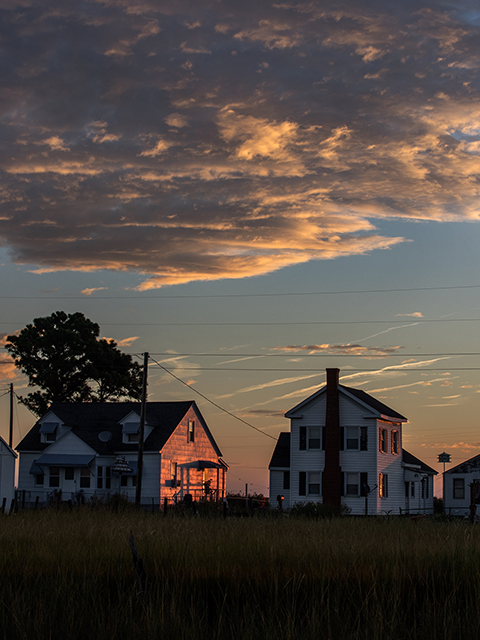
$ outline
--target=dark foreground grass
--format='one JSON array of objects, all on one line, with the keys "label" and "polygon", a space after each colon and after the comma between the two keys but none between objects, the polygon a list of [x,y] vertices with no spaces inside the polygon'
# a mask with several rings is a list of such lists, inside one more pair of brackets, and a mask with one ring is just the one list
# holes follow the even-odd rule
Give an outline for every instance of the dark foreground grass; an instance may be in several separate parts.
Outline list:
[{"label": "dark foreground grass", "polygon": [[[344,519],[315,521],[281,518],[216,519],[167,516],[128,512],[114,513],[85,510],[70,512],[24,512],[0,519],[0,638],[10,640],[143,639],[301,639],[326,638],[334,640],[445,639],[472,640],[480,638],[480,527],[464,523],[421,521],[417,525],[406,519]],[[141,593],[128,542],[131,530],[147,575],[146,593]]]}]

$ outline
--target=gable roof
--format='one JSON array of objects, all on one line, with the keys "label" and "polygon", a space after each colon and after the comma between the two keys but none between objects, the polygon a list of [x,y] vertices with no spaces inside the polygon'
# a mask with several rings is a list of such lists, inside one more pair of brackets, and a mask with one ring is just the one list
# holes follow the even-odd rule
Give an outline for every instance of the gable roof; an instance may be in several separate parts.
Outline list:
[{"label": "gable roof", "polygon": [[7,452],[11,453],[11,455],[15,458],[17,458],[17,455],[4,439],[0,436],[0,443],[6,448]]},{"label": "gable roof", "polygon": [[[400,422],[407,422],[407,418],[378,400],[364,391],[342,385],[338,385],[339,391],[350,397],[354,400],[366,406],[376,414],[378,418],[391,419]],[[291,409],[284,416],[290,418],[307,404],[319,397],[326,392],[327,386],[323,387]]]},{"label": "gable roof", "polygon": [[438,473],[437,471],[427,465],[422,461],[409,452],[404,449],[402,451],[402,456],[403,462],[405,466],[416,466],[420,467],[420,471],[428,474],[437,475]]},{"label": "gable roof", "polygon": [[290,432],[281,432],[278,439],[270,461],[269,468],[275,467],[290,468]]},{"label": "gable roof", "polygon": [[480,454],[472,457],[445,471],[446,474],[453,473],[464,473],[475,472],[480,469]]},{"label": "gable roof", "polygon": [[[140,417],[141,402],[99,403],[67,403],[53,402],[47,413],[53,413],[65,426],[70,427],[72,432],[98,453],[106,455],[119,451],[134,452],[138,451],[138,443],[123,443],[121,422],[134,411]],[[179,402],[146,402],[145,423],[154,428],[146,439],[144,445],[144,451],[160,451],[185,416],[189,409],[193,408],[218,456],[222,455],[203,417],[194,401],[181,401]],[[40,424],[38,421],[16,448],[19,451],[42,451],[53,443],[42,443],[40,435]],[[98,434],[105,431],[111,432],[111,438],[106,442],[99,439]]]}]

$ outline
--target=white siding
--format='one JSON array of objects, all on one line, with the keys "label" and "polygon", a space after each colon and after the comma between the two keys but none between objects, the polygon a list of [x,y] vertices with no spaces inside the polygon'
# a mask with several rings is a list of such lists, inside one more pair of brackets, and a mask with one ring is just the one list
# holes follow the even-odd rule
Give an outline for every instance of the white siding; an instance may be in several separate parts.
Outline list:
[{"label": "white siding", "polygon": [[6,504],[6,508],[9,509],[14,496],[15,486],[14,488],[15,476],[15,461],[16,459],[9,447],[8,448],[1,438],[0,441],[0,508],[2,505],[5,498]]}]

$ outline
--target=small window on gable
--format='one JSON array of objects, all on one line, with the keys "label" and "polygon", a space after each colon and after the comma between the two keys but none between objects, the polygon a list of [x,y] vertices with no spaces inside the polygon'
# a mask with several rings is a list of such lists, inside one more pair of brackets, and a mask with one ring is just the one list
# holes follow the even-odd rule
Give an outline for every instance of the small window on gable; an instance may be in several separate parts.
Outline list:
[{"label": "small window on gable", "polygon": [[57,433],[58,423],[54,422],[44,422],[40,427],[41,441],[47,443],[51,442],[55,442],[57,437]]},{"label": "small window on gable", "polygon": [[195,422],[193,421],[188,421],[188,429],[187,442],[194,442],[195,438]]},{"label": "small window on gable", "polygon": [[128,422],[123,425],[122,433],[123,435],[123,443],[138,443],[139,439],[139,426],[140,428],[139,422]]}]

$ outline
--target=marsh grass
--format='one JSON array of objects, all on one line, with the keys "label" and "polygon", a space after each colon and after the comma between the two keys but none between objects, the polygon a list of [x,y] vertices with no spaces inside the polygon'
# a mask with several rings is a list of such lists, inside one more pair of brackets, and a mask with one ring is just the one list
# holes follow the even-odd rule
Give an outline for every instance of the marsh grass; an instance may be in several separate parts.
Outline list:
[{"label": "marsh grass", "polygon": [[[288,518],[194,518],[125,512],[115,513],[85,509],[71,512],[52,511],[24,512],[0,519],[0,637],[7,639],[157,639],[250,638],[283,640],[312,638],[383,640],[440,639],[477,640],[480,636],[480,528],[463,522],[422,521],[415,525],[408,519],[359,519],[307,520]],[[147,574],[146,593],[140,593],[129,545],[131,531]]]}]

